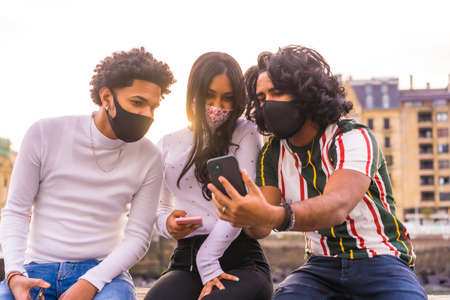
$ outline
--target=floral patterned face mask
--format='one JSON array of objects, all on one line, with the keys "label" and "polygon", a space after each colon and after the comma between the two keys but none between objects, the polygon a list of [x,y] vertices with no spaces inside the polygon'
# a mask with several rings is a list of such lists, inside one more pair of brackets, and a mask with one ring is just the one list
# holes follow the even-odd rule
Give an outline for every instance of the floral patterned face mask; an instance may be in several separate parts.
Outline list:
[{"label": "floral patterned face mask", "polygon": [[210,129],[214,131],[217,128],[225,122],[229,117],[231,115],[232,109],[217,108],[217,107],[210,105],[205,104],[205,110],[206,120]]}]

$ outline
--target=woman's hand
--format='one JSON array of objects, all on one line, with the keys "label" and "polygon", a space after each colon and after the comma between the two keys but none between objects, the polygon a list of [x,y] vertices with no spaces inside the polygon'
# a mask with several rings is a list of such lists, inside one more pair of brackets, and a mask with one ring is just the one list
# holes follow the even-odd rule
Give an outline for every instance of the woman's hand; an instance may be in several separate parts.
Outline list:
[{"label": "woman's hand", "polygon": [[221,290],[225,289],[224,285],[221,283],[220,279],[223,279],[235,281],[239,281],[239,278],[233,275],[225,273],[222,273],[222,274],[215,278],[214,278],[206,283],[203,288],[198,299],[199,300],[206,296],[210,294],[214,286],[215,286]]},{"label": "woman's hand", "polygon": [[176,240],[182,239],[183,238],[194,231],[200,227],[200,225],[185,224],[183,225],[177,224],[175,220],[180,217],[184,217],[187,215],[185,211],[181,210],[174,210],[168,217],[166,222],[167,230],[172,237]]}]

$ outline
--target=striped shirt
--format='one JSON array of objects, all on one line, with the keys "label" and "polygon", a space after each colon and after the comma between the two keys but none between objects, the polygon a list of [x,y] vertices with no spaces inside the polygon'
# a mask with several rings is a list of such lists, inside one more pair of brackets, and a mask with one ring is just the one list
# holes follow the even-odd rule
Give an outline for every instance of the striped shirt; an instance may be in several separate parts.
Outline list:
[{"label": "striped shirt", "polygon": [[384,157],[373,135],[368,128],[351,120],[341,120],[319,132],[310,144],[302,147],[293,146],[286,140],[280,140],[272,138],[264,145],[259,154],[256,183],[260,186],[274,186],[279,188],[284,201],[292,203],[321,195],[329,178],[336,170],[343,169],[355,170],[366,175],[372,179],[369,188],[361,200],[346,218],[345,223],[326,229],[305,233],[307,241],[306,246],[306,254],[311,255],[317,255],[347,258],[351,259],[373,257],[377,255],[394,255],[412,266],[415,261],[414,250],[405,226],[397,218],[395,212],[395,204],[392,193],[392,189]]}]

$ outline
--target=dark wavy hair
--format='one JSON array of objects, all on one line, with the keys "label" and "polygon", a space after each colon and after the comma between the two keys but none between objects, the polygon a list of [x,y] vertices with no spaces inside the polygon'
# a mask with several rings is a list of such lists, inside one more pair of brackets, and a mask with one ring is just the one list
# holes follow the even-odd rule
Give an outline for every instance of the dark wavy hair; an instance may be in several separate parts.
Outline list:
[{"label": "dark wavy hair", "polygon": [[[241,68],[235,59],[226,53],[216,52],[209,52],[200,56],[193,65],[190,74],[187,87],[187,92],[186,111],[188,119],[194,132],[194,144],[186,163],[177,180],[177,186],[180,187],[180,182],[182,178],[194,164],[195,166],[195,176],[198,182],[202,183],[202,193],[205,199],[211,200],[211,194],[206,185],[210,182],[207,170],[207,160],[211,158],[228,154],[230,146],[239,147],[231,142],[232,135],[236,127],[236,121],[243,114],[248,101],[246,93],[244,77]],[[231,83],[233,96],[232,99],[232,112],[229,118],[220,126],[213,131],[210,130],[205,117],[205,103],[208,93],[209,87],[214,77],[221,74],[226,74]]]},{"label": "dark wavy hair", "polygon": [[155,59],[152,54],[148,52],[142,47],[140,48],[134,48],[129,51],[115,52],[97,64],[92,78],[90,84],[92,88],[90,91],[91,97],[94,103],[100,106],[102,105],[99,95],[100,88],[107,87],[113,89],[131,86],[136,78],[142,80],[154,83],[161,88],[161,95],[170,94],[169,86],[175,82],[174,77],[168,65]]},{"label": "dark wavy hair", "polygon": [[257,65],[249,68],[245,74],[246,83],[248,95],[250,99],[246,112],[247,118],[256,122],[261,133],[267,135],[271,134],[267,129],[262,118],[256,118],[256,106],[260,105],[256,95],[256,86],[259,75],[264,72],[267,72],[275,88],[286,93],[292,94],[294,103],[299,107],[300,111],[307,112],[308,117],[322,129],[329,125],[338,121],[341,117],[349,112],[354,105],[350,102],[345,100],[345,91],[336,76],[331,73],[329,66],[321,55],[316,51],[306,47],[295,45],[290,45],[279,49],[276,53],[266,52],[259,53]]}]

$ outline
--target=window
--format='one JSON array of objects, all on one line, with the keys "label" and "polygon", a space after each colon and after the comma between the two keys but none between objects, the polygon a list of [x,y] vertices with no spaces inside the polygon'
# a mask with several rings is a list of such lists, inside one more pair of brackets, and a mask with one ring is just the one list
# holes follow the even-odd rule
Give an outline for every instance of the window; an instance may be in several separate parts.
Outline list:
[{"label": "window", "polygon": [[366,106],[368,109],[373,108],[374,104],[374,101],[372,93],[372,86],[369,84],[365,86],[366,98]]},{"label": "window", "polygon": [[437,99],[433,100],[433,105],[436,106],[445,106],[447,105],[447,101],[444,99]]},{"label": "window", "polygon": [[419,137],[424,138],[431,138],[432,136],[432,128],[419,128]]},{"label": "window", "polygon": [[440,192],[440,200],[443,201],[450,201],[450,192]]},{"label": "window", "polygon": [[448,153],[449,151],[449,144],[438,144],[438,153]]},{"label": "window", "polygon": [[373,97],[372,95],[367,95],[366,98],[366,107],[369,109],[373,108],[374,104]]},{"label": "window", "polygon": [[374,127],[373,124],[373,119],[369,118],[368,121],[368,126],[372,131]]},{"label": "window", "polygon": [[420,185],[434,185],[434,176],[430,175],[432,176],[420,176]]},{"label": "window", "polygon": [[450,183],[450,176],[439,176],[439,185],[449,185]]},{"label": "window", "polygon": [[383,94],[382,97],[382,102],[383,108],[389,108],[390,104],[389,106],[390,103],[390,99],[388,94]]},{"label": "window", "polygon": [[385,137],[385,148],[390,148],[391,144],[390,141],[390,137]]},{"label": "window", "polygon": [[384,118],[384,129],[389,129],[390,127],[390,119],[388,118]]},{"label": "window", "polygon": [[437,112],[436,115],[436,121],[439,122],[446,122],[448,120],[448,116],[447,112]]},{"label": "window", "polygon": [[450,161],[448,160],[439,160],[438,165],[440,170],[441,169],[446,169],[450,168]]},{"label": "window", "polygon": [[422,192],[421,193],[421,200],[424,201],[434,201],[434,196],[435,198],[434,192],[430,191],[424,191]]},{"label": "window", "polygon": [[391,155],[387,155],[386,154],[385,159],[387,166],[392,166],[393,164],[393,156]]},{"label": "window", "polygon": [[432,154],[433,152],[433,145],[431,144],[419,144],[419,153],[422,154]]},{"label": "window", "polygon": [[437,132],[438,137],[448,137],[449,135],[449,129],[447,128],[439,128],[438,127]]},{"label": "window", "polygon": [[432,113],[430,112],[419,112],[418,115],[418,121],[421,122],[431,122],[432,120]]},{"label": "window", "polygon": [[390,98],[388,93],[389,89],[388,85],[385,83],[381,85],[382,101],[383,108],[389,108],[390,104]]},{"label": "window", "polygon": [[433,160],[420,160],[420,169],[433,169]]}]

